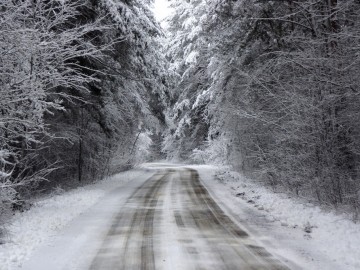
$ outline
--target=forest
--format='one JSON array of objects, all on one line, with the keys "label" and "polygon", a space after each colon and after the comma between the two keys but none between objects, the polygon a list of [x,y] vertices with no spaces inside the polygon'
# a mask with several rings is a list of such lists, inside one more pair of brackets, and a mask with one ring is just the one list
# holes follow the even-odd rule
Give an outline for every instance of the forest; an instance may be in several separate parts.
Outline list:
[{"label": "forest", "polygon": [[5,220],[14,210],[27,208],[30,200],[57,187],[71,188],[98,180],[146,161],[165,159],[179,162],[227,165],[253,179],[276,190],[286,191],[333,207],[348,206],[355,213],[360,213],[360,76],[360,0],[273,0],[169,0],[173,13],[167,20],[167,29],[162,29],[152,13],[153,0],[2,0],[0,6],[0,220]]},{"label": "forest", "polygon": [[85,0],[55,1],[18,0],[20,1],[1,1],[0,6],[1,17],[0,24],[0,98],[0,195],[1,199],[0,214],[5,215],[15,208],[27,208],[26,201],[40,193],[56,187],[73,187],[100,179],[119,171],[129,168],[142,159],[149,143],[149,129],[160,130],[164,125],[163,111],[166,105],[167,86],[166,61],[158,51],[159,43],[156,38],[160,35],[160,29],[154,20],[148,4],[141,1],[99,1]]},{"label": "forest", "polygon": [[239,1],[195,1],[173,1],[173,6],[176,11],[169,23],[170,36],[167,46],[167,56],[178,77],[170,103],[174,105],[168,114],[175,124],[167,129],[163,149],[168,157],[202,163],[230,164],[234,169],[263,184],[335,207],[342,205],[350,206],[358,214],[360,203],[359,160],[360,148],[359,104],[360,38],[360,2],[355,0],[305,0],[263,1],[259,0]]}]

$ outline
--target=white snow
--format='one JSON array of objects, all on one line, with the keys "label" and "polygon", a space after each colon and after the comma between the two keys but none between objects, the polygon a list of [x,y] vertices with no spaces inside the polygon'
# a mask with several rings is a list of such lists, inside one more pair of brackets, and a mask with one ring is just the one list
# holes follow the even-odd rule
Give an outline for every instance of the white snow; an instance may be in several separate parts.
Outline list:
[{"label": "white snow", "polygon": [[199,170],[203,182],[214,197],[218,198],[231,213],[254,234],[258,234],[258,238],[272,253],[295,263],[299,268],[308,270],[315,269],[353,270],[360,269],[360,225],[353,222],[350,215],[338,214],[333,210],[323,209],[307,200],[300,198],[295,198],[284,193],[275,193],[271,190],[225,167],[193,166]]},{"label": "white snow", "polygon": [[169,2],[165,0],[156,0],[154,3],[154,9],[153,9],[156,19],[160,21],[164,19],[169,16],[170,11]]},{"label": "white snow", "polygon": [[199,55],[199,52],[197,51],[191,51],[187,56],[185,60],[185,63],[188,64],[193,64],[197,62],[197,59]]},{"label": "white snow", "polygon": [[[210,193],[228,215],[232,217],[271,253],[284,261],[294,269],[304,269],[351,270],[360,269],[360,225],[352,222],[351,217],[344,214],[338,214],[334,211],[326,210],[304,199],[298,199],[282,193],[277,193],[225,167],[194,166],[199,172],[201,180]],[[87,269],[99,249],[111,223],[112,218],[124,204],[129,195],[160,167],[155,164],[143,164],[138,170],[119,174],[112,178],[84,187],[40,200],[28,211],[15,215],[8,227],[11,233],[8,237],[8,242],[0,246],[0,270],[13,270],[20,269],[33,270]],[[164,244],[160,254],[179,253],[178,248],[175,244],[176,236],[169,220],[164,220],[164,231],[161,240]],[[181,269],[181,263],[176,256],[171,256],[174,260],[170,262],[164,261],[160,268],[167,269],[169,265],[179,265],[174,269]],[[171,200],[168,196],[164,198],[164,209]],[[169,168],[190,166],[169,164]],[[160,168],[166,168],[163,163]]]},{"label": "white snow", "polygon": [[47,197],[36,202],[30,210],[26,212],[16,214],[9,223],[6,228],[8,232],[6,244],[0,245],[0,270],[7,270],[16,269],[22,266],[25,261],[44,243],[51,242],[56,235],[72,221],[90,208],[107,194],[113,190],[120,187],[131,180],[137,178],[145,174],[145,170],[134,170],[122,173],[90,185],[57,195]]}]

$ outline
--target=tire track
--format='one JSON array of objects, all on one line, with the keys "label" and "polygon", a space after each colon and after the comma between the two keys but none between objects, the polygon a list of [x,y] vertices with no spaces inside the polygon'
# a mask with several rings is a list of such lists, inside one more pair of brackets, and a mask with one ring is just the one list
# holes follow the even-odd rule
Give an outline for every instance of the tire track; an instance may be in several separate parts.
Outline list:
[{"label": "tire track", "polygon": [[182,183],[186,189],[188,195],[190,199],[191,203],[187,210],[189,213],[192,220],[196,224],[196,229],[201,234],[201,238],[205,239],[208,243],[213,257],[218,257],[216,269],[233,270],[239,269],[248,270],[257,270],[264,269],[266,268],[261,268],[257,265],[255,266],[253,262],[249,262],[248,255],[247,257],[245,252],[238,253],[233,247],[233,243],[230,244],[226,242],[227,238],[233,238],[206,203],[200,195],[202,194],[206,194],[207,190],[200,186],[194,178],[192,170],[185,170],[190,175],[187,177],[182,176]]},{"label": "tire track", "polygon": [[[290,269],[284,265],[269,253],[266,249],[255,244],[246,231],[242,229],[234,222],[230,219],[212,198],[205,187],[201,184],[197,170],[188,169],[187,171],[191,177],[186,177],[182,176],[182,183],[185,187],[193,205],[197,206],[196,210],[188,209],[198,229],[209,238],[209,242],[213,245],[214,253],[218,254],[224,262],[225,269],[239,269],[233,259],[228,256],[233,253],[242,261],[246,264],[240,268],[258,270],[258,269],[285,270]],[[217,246],[223,246],[223,248],[217,248]]]},{"label": "tire track", "polygon": [[[176,269],[227,270],[287,270],[289,269],[273,256],[263,247],[258,245],[247,232],[234,222],[217,204],[203,185],[196,170],[188,169],[176,169],[177,177],[173,177],[175,170],[168,169],[159,172],[145,182],[133,192],[114,219],[101,248],[92,263],[90,270],[152,270],[159,269],[163,270],[172,269],[171,260],[174,255],[173,251],[167,251],[169,239],[178,253]],[[180,259],[188,261],[183,264]]]},{"label": "tire track", "polygon": [[[130,196],[121,212],[115,218],[102,246],[89,269],[94,270],[107,269],[115,270],[120,269],[127,270],[132,269],[155,270],[155,263],[153,241],[153,224],[160,191],[164,185],[171,171],[166,171],[165,174],[156,174],[144,183]],[[137,208],[134,210],[134,204]]]}]

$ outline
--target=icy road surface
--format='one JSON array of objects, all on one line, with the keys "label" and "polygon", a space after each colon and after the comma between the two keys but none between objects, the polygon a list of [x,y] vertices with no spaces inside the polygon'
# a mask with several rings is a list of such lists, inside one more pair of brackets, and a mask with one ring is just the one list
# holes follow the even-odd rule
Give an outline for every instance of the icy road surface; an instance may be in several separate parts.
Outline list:
[{"label": "icy road surface", "polygon": [[291,269],[269,252],[232,217],[223,210],[203,185],[197,170],[184,167],[155,164],[148,167],[149,172],[140,179],[130,182],[128,186],[113,191],[81,218],[69,226],[69,231],[65,232],[49,246],[40,249],[22,269],[53,269],[82,269],[100,270],[164,269],[169,270],[184,269],[211,269],[218,270],[223,269],[260,270]]},{"label": "icy road surface", "polygon": [[228,216],[222,210],[209,194],[200,181],[197,171],[192,169],[178,169],[174,168],[161,170],[139,187],[135,191],[121,208],[114,220],[101,248],[90,266],[92,270],[102,269],[106,270],[121,269],[127,270],[134,269],[218,269],[289,269],[262,247],[256,244],[247,233]]}]

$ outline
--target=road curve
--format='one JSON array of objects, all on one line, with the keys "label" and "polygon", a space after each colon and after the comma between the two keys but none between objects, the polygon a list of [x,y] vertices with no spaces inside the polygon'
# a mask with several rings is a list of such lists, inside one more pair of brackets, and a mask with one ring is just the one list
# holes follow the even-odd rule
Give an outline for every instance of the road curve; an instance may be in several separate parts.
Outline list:
[{"label": "road curve", "polygon": [[290,269],[273,256],[263,247],[259,246],[251,236],[228,216],[223,211],[210,195],[199,179],[199,175],[196,170],[173,167],[160,170],[135,190],[124,205],[119,205],[119,211],[115,217],[103,243],[91,265],[90,270],[100,270],[167,269],[210,269],[275,270]]}]

